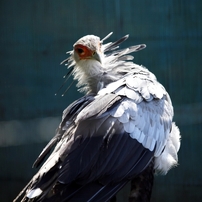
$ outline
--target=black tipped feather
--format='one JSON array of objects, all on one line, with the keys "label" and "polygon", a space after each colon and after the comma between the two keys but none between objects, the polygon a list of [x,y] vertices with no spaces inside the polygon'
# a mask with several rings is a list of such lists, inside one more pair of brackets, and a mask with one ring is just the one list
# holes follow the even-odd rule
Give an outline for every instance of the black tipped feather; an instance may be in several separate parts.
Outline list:
[{"label": "black tipped feather", "polygon": [[122,43],[126,40],[128,39],[129,35],[125,35],[125,36],[115,42],[111,43],[106,47],[104,51],[106,52],[112,50],[118,46],[118,45]]}]

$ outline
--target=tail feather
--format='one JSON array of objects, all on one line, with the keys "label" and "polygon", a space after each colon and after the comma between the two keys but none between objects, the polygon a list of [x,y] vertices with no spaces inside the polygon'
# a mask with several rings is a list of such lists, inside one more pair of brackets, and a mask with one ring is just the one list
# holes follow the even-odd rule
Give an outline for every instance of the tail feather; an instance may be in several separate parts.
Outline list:
[{"label": "tail feather", "polygon": [[181,138],[179,129],[178,128],[175,124],[176,123],[172,123],[172,129],[169,136],[168,141],[161,155],[155,158],[155,163],[154,167],[156,171],[157,174],[165,174],[173,167],[178,165],[178,157],[177,153],[179,150],[180,146],[180,142]]}]

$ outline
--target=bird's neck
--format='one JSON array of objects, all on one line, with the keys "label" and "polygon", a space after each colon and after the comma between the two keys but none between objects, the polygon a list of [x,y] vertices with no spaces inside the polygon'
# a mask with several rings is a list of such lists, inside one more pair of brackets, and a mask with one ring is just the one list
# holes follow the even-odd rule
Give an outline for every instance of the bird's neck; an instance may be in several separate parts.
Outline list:
[{"label": "bird's neck", "polygon": [[80,91],[82,91],[86,93],[97,93],[103,84],[104,85],[105,85],[102,80],[103,80],[104,70],[102,66],[102,64],[97,61],[93,60],[80,60],[75,67],[74,76],[75,79],[78,80],[78,86],[80,89]]},{"label": "bird's neck", "polygon": [[110,83],[116,81],[120,79],[126,74],[130,73],[147,75],[147,77],[152,77],[150,78],[155,79],[155,76],[145,68],[136,64],[128,62],[114,62],[113,66],[110,62],[106,62],[102,64],[94,60],[80,60],[76,65],[74,69],[74,79],[78,80],[78,86],[80,91],[88,94],[89,93],[93,93],[97,94],[98,91],[105,87]]}]

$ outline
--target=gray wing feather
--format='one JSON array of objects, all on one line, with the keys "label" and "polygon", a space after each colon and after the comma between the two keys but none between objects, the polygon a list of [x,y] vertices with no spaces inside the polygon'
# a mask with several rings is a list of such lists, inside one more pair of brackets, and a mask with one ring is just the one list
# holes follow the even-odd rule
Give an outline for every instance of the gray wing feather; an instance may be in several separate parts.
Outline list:
[{"label": "gray wing feather", "polygon": [[104,96],[96,96],[94,101],[93,101],[79,113],[75,122],[81,121],[88,118],[102,115],[103,113],[115,103],[119,100],[121,99],[121,97],[115,94],[108,94]]},{"label": "gray wing feather", "polygon": [[104,89],[100,90],[98,94],[102,95],[112,93],[116,94],[124,98],[122,100],[117,106],[110,110],[110,115],[117,118],[123,125],[126,132],[133,138],[140,142],[143,146],[151,151],[155,148],[155,156],[159,156],[163,150],[165,146],[171,129],[173,114],[173,110],[171,102],[169,96],[162,85],[156,81],[156,79],[153,74],[151,74],[145,70],[141,72],[130,74],[119,80],[110,84]]}]

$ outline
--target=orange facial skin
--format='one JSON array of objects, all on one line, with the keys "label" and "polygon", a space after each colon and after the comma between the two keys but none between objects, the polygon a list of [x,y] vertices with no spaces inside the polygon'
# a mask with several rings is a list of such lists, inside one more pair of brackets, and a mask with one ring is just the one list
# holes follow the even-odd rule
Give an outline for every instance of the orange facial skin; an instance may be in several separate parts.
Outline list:
[{"label": "orange facial skin", "polygon": [[78,55],[81,60],[84,59],[91,59],[95,52],[95,51],[90,50],[90,49],[85,46],[78,44],[79,45],[75,45],[74,49],[76,53],[77,52]]}]

